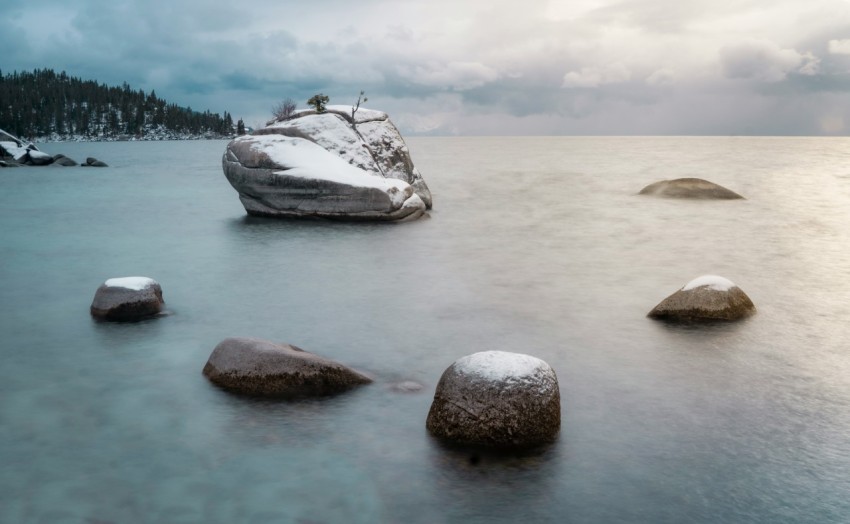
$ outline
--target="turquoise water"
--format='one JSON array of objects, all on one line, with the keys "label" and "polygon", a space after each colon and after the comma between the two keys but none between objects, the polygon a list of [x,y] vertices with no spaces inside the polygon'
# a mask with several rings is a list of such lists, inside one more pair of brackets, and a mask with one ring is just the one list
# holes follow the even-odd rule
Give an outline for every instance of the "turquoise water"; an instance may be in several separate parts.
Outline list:
[{"label": "turquoise water", "polygon": [[[408,141],[414,160],[434,193],[435,207],[429,219],[403,224],[356,224],[249,219],[220,171],[224,142],[45,144],[41,149],[78,159],[96,155],[111,168],[25,168],[0,170],[0,359],[0,523],[235,522],[847,522],[850,502],[850,140],[783,138],[416,138]],[[462,355],[487,349],[527,352],[552,364],[562,385],[562,432],[557,443],[530,456],[471,456],[433,443],[423,425],[441,371]],[[286,342],[343,362],[375,377],[375,383],[338,397],[298,402],[273,402],[234,397],[211,386],[200,372],[213,346],[228,336],[251,336]],[[644,317],[655,304],[693,278],[706,273],[724,275],[750,294],[760,313],[743,323],[697,328],[667,326]],[[94,292],[107,277],[147,275],[160,281],[169,315],[135,324],[96,324],[87,314]],[[647,183],[682,176],[706,177],[748,197],[747,201],[687,202],[634,196]],[[393,384],[408,379],[425,385],[419,393],[396,393]]]}]

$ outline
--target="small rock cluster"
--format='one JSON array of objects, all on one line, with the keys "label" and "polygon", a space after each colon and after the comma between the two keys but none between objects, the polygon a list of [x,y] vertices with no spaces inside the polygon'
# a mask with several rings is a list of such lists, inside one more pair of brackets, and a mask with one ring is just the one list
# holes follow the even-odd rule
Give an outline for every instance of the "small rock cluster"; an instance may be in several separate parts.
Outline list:
[{"label": "small rock cluster", "polygon": [[[27,143],[12,135],[0,129],[0,167],[39,166],[51,165],[55,166],[68,167],[80,165],[72,159],[62,154],[50,155],[41,151],[33,144]],[[82,166],[87,167],[108,167],[107,164],[90,156]]]},{"label": "small rock cluster", "polygon": [[[499,351],[484,351],[461,357],[446,369],[439,380],[426,420],[426,428],[435,438],[452,445],[507,449],[534,447],[553,442],[560,432],[561,410],[558,380],[554,371],[546,362],[529,355]],[[232,393],[286,399],[337,394],[371,382],[370,378],[342,364],[289,345],[255,338],[227,338],[214,347],[202,372],[214,384]],[[225,173],[239,191],[248,213],[288,216],[289,210],[284,205],[269,213],[255,206],[269,206],[272,201],[247,200],[241,190],[250,187],[256,177],[281,177],[276,169],[306,169],[315,158],[328,163],[326,152],[312,140],[286,126],[266,134],[230,143],[224,159]],[[691,281],[657,305],[647,316],[657,319],[684,321],[738,320],[753,314],[756,308],[747,295],[729,279],[706,274]],[[162,290],[157,282],[145,276],[108,279],[97,291],[90,312],[95,318],[113,321],[134,321],[158,315],[163,307]],[[707,198],[730,199],[743,197],[722,187],[700,179],[678,179],[659,182],[646,187],[641,194],[681,198]],[[404,199],[414,199],[420,213],[431,195],[411,164],[387,154],[389,159],[410,168],[411,179],[404,182]],[[360,190],[376,188],[370,175],[352,171],[351,179]],[[318,216],[331,215],[343,208],[323,205],[318,200],[310,214]],[[391,386],[394,392],[415,392],[422,388],[418,383],[404,381]],[[336,120],[346,121],[336,114],[331,128],[327,122],[300,121],[303,128],[321,124],[321,130],[340,128]],[[318,174],[310,187],[331,187],[342,182],[323,180]],[[284,151],[279,158],[268,157],[267,151],[276,148]],[[396,210],[389,210],[378,219],[397,219]],[[362,122],[386,126],[385,117]],[[272,185],[290,186],[290,180],[274,179]],[[90,157],[85,165],[95,166],[101,164]],[[298,166],[300,155],[311,161]],[[278,196],[284,204],[289,196],[284,192]],[[255,149],[265,139],[270,147]],[[30,158],[40,158],[39,154],[29,151]],[[354,130],[356,122],[348,122]]]}]

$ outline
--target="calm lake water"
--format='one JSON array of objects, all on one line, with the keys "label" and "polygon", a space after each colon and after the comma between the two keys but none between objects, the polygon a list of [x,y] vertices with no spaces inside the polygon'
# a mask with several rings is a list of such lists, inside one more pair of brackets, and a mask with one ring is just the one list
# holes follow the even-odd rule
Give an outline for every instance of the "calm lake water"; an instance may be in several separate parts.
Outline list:
[{"label": "calm lake water", "polygon": [[[82,160],[95,155],[111,168],[24,168],[0,170],[0,523],[298,523],[683,522],[839,523],[850,519],[850,139],[762,138],[409,138],[412,156],[435,195],[431,218],[405,224],[357,224],[248,218],[220,168],[225,142],[43,144],[41,149]],[[469,453],[443,448],[428,436],[424,421],[442,371],[461,355],[492,349],[529,353],[548,362],[559,376],[562,399],[562,429],[558,442],[532,455],[470,458]],[[211,386],[200,372],[214,346],[228,336],[250,336],[291,343],[369,373],[376,382],[338,397],[296,402],[258,401],[230,395]],[[697,328],[666,325],[644,317],[659,301],[702,273],[733,279],[752,299],[760,312],[745,322]],[[95,289],[109,277],[147,275],[160,281],[170,315],[138,324],[93,323],[88,311]],[[704,177],[749,197],[740,201],[677,201],[635,196],[650,182],[683,176]],[[396,393],[393,384],[408,379],[425,385],[419,393]]]}]

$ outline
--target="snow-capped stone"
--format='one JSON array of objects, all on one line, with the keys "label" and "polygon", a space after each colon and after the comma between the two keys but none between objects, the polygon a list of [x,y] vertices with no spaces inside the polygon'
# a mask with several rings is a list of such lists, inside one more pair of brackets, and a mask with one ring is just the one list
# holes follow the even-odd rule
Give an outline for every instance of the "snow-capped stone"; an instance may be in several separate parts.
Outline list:
[{"label": "snow-capped stone", "polygon": [[296,397],[329,395],[341,392],[359,385],[370,383],[371,379],[337,362],[305,351],[297,347],[254,338],[227,338],[216,346],[203,369],[203,374],[216,385],[233,392],[251,395],[290,398]]},{"label": "snow-capped stone", "polygon": [[228,145],[223,158],[223,169],[249,214],[276,216],[314,216],[332,218],[387,220],[418,217],[430,206],[431,196],[426,184],[413,165],[404,141],[385,113],[366,109],[356,111],[353,126],[349,106],[330,106],[328,111],[320,114],[309,110],[298,111],[286,119],[270,122],[268,126],[249,135],[237,138]]},{"label": "snow-capped stone", "polygon": [[99,319],[114,321],[130,321],[137,320],[155,315],[162,311],[163,303],[161,286],[153,279],[146,277],[123,277],[107,279],[97,290],[90,308],[91,315]]},{"label": "snow-capped stone", "polygon": [[666,298],[647,315],[652,318],[669,320],[686,321],[737,320],[753,314],[756,310],[750,298],[736,285],[731,281],[723,277],[712,275],[704,275],[689,282],[679,290]]},{"label": "snow-capped stone", "polygon": [[438,438],[453,444],[499,447],[527,447],[551,442],[556,438],[560,428],[560,396],[557,378],[551,367],[545,362],[529,355],[499,351],[485,351],[466,356],[454,362],[443,374],[437,386],[426,424],[427,429]]},{"label": "snow-capped stone", "polygon": [[678,178],[680,179],[667,180],[656,182],[645,187],[638,194],[674,198],[707,199],[743,199],[744,197],[720,185],[698,178]]},{"label": "snow-capped stone", "polygon": [[22,163],[26,162],[29,151],[38,151],[38,149],[32,144],[22,140],[12,134],[0,129],[0,157],[11,157],[15,162]]},{"label": "snow-capped stone", "polygon": [[29,150],[27,153],[27,157],[29,161],[32,165],[39,166],[47,165],[51,164],[55,161],[52,156],[46,153],[40,151],[34,150]]}]

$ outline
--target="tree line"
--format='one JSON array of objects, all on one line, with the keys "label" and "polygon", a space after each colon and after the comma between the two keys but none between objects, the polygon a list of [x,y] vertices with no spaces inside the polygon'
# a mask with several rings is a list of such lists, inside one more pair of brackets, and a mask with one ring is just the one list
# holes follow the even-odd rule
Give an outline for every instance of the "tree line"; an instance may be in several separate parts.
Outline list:
[{"label": "tree line", "polygon": [[134,90],[125,82],[119,87],[112,87],[92,81],[69,76],[64,72],[57,73],[50,69],[36,69],[31,72],[0,73],[0,128],[21,137],[32,140],[53,135],[111,138],[142,138],[146,135],[165,130],[177,134],[230,136],[235,132],[231,114],[225,112],[223,116],[207,111],[201,112],[171,104],[156,96],[154,89],[148,95],[142,90]]}]

